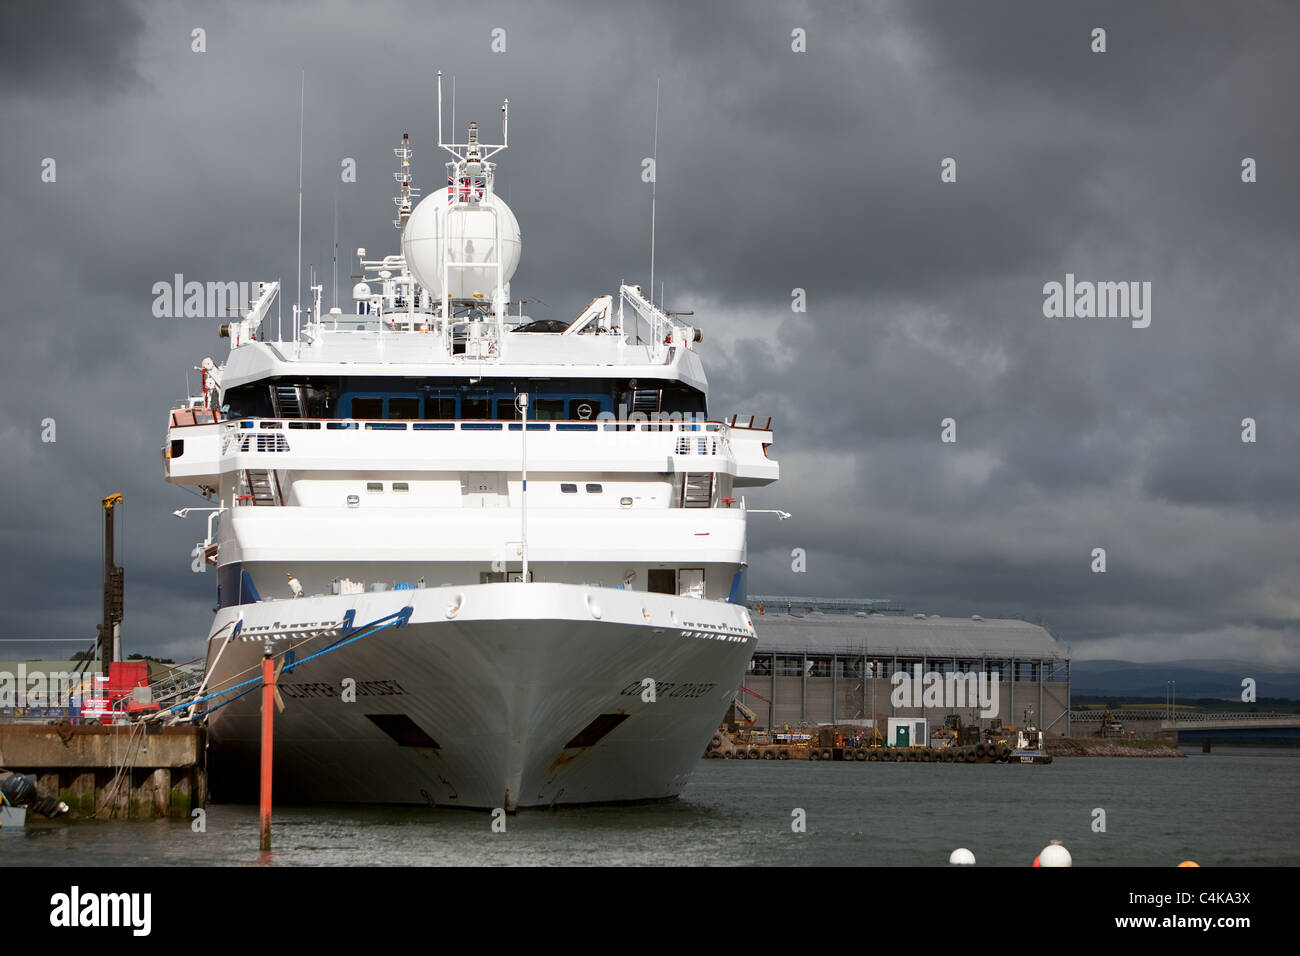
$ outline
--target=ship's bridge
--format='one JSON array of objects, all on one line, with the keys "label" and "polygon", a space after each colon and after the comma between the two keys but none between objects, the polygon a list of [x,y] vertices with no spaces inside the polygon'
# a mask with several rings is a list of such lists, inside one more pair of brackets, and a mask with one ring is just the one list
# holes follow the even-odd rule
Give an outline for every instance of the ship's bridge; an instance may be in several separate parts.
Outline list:
[{"label": "ship's bridge", "polygon": [[321,316],[320,286],[313,287],[315,304],[301,328],[295,321],[289,339],[269,341],[256,335],[279,288],[272,282],[246,318],[222,330],[232,343],[230,355],[218,378],[223,389],[279,376],[328,374],[342,365],[388,375],[436,374],[537,377],[580,374],[591,377],[637,376],[680,379],[702,390],[708,386],[696,348],[704,333],[644,298],[638,286],[621,286],[617,306],[612,295],[598,296],[571,321],[533,320],[526,316],[493,312],[480,305],[467,305],[444,318],[425,300],[417,310],[418,295],[406,300],[392,290],[375,296],[362,314],[343,314],[337,308]]}]

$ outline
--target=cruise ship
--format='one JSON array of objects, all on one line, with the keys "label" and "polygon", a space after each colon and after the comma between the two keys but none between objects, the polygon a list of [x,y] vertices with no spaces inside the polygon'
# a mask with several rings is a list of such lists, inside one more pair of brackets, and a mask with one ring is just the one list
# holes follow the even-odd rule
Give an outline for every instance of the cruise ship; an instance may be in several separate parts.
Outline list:
[{"label": "cruise ship", "polygon": [[438,145],[450,154],[445,185],[417,200],[408,135],[395,150],[400,253],[374,258],[357,249],[360,274],[348,309],[322,307],[323,285],[310,281],[307,307],[290,307],[281,334],[275,281],[256,284],[247,311],[220,329],[230,348],[223,365],[204,358],[202,391],[172,409],[162,457],[167,481],[196,488],[210,499],[207,537],[195,547],[196,567],[215,567],[217,598],[202,689],[184,717],[208,722],[214,799],[239,801],[255,794],[258,777],[261,663],[268,654],[277,666],[274,766],[276,801],[360,802],[502,809],[663,799],[679,795],[733,697],[757,642],[745,601],[747,489],[777,480],[770,420],[709,418],[700,332],[634,284],[595,297],[570,320],[532,320],[510,290],[521,249],[518,222],[496,190],[496,155],[508,145],[506,103],[499,146],[481,143],[474,123],[463,142],[443,142],[440,92]]}]

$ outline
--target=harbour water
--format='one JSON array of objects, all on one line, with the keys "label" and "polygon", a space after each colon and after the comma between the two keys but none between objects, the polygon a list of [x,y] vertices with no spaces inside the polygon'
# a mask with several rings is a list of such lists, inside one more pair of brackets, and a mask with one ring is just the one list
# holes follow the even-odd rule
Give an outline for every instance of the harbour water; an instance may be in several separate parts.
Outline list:
[{"label": "harbour water", "polygon": [[[1187,749],[1187,759],[1067,758],[1042,768],[986,765],[701,761],[681,799],[652,805],[527,811],[505,818],[505,833],[493,832],[491,814],[444,809],[341,806],[281,807],[274,814],[274,851],[259,853],[256,807],[215,804],[208,809],[201,834],[184,822],[34,822],[26,832],[0,833],[0,854],[10,866],[391,865],[649,865],[943,865],[953,847],[971,848],[979,865],[1024,866],[1053,838],[1067,845],[1077,866],[1172,866],[1187,858],[1206,866],[1293,866],[1300,863],[1295,794],[1300,791],[1300,749],[1220,748],[1209,755]],[[806,832],[794,833],[795,810],[806,812]],[[1094,832],[1097,808],[1105,812],[1105,832]]]}]

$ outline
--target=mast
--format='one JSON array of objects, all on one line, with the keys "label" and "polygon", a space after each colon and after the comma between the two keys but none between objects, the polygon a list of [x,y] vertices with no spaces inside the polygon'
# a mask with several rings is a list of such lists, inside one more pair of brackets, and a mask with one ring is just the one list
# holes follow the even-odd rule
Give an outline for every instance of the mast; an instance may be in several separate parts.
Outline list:
[{"label": "mast", "polygon": [[657,76],[656,83],[656,102],[652,159],[651,234],[649,291],[653,300],[655,262],[656,194],[657,182],[657,143],[659,119],[660,80]]},{"label": "mast", "polygon": [[399,188],[399,195],[393,198],[398,211],[398,218],[393,221],[394,226],[400,231],[404,229],[406,222],[410,217],[413,208],[412,197],[418,196],[419,190],[411,187],[411,158],[413,154],[408,133],[403,132],[401,144],[393,149],[394,156],[399,160],[399,170],[393,174]]},{"label": "mast", "polygon": [[98,642],[100,648],[102,672],[106,677],[109,673],[110,663],[121,659],[121,634],[120,627],[123,617],[124,569],[116,565],[114,559],[115,542],[114,531],[115,509],[124,501],[121,493],[115,493],[102,499],[104,518],[104,544],[103,621],[99,628]]},{"label": "mast", "polygon": [[[393,174],[399,188],[398,195],[393,199],[398,211],[398,218],[392,221],[394,225],[402,235],[413,210],[413,197],[419,196],[419,190],[411,186],[411,158],[413,154],[408,133],[403,132],[401,144],[393,150],[395,156],[399,161],[399,170]],[[411,276],[409,266],[403,258],[401,276],[398,283],[399,293],[403,292],[406,296],[406,309],[409,321],[414,322],[415,283]]]},{"label": "mast", "polygon": [[448,257],[443,257],[441,318],[445,324],[451,318],[450,270],[456,268],[494,268],[496,275],[493,303],[498,336],[504,331],[504,290],[503,235],[501,229],[501,215],[496,205],[488,201],[494,194],[494,163],[489,161],[492,156],[507,148],[508,112],[508,98],[502,104],[502,144],[480,143],[477,122],[469,123],[466,143],[447,142],[442,139],[442,74],[440,70],[437,75],[437,87],[439,146],[453,157],[446,165],[449,185],[448,206],[439,212],[442,217],[460,210],[484,210],[492,215],[495,233],[493,239],[494,261],[454,262]]},{"label": "mast", "polygon": [[[296,300],[294,313],[295,333],[296,337],[296,326],[301,309],[302,222],[303,166],[303,145],[305,90],[305,71],[302,71],[300,85],[300,125],[299,158],[297,252],[296,291]],[[282,335],[277,321],[277,339],[282,341]]]},{"label": "mast", "polygon": [[527,537],[527,462],[526,449],[527,441],[529,396],[527,392],[519,393],[516,404],[521,413],[522,422],[521,427],[521,539],[522,583],[528,583],[529,577],[529,563]]}]

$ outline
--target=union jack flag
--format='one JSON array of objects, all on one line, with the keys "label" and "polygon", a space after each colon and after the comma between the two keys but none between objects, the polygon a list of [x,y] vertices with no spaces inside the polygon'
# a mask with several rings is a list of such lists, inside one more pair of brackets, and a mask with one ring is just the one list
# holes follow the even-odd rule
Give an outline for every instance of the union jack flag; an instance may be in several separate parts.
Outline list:
[{"label": "union jack flag", "polygon": [[458,181],[452,177],[448,177],[448,203],[476,201],[483,199],[485,185],[485,180],[479,179],[462,178]]}]

